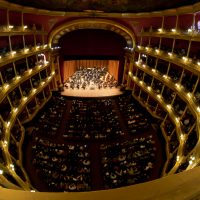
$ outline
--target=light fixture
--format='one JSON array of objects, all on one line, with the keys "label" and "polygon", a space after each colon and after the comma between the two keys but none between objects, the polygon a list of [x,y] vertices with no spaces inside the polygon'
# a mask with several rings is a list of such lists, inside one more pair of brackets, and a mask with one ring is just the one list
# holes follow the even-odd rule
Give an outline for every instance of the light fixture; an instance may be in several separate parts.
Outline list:
[{"label": "light fixture", "polygon": [[178,162],[180,160],[180,156],[177,156],[176,159]]},{"label": "light fixture", "polygon": [[192,94],[188,92],[187,95],[190,99],[192,95]]},{"label": "light fixture", "polygon": [[171,105],[169,104],[168,103],[167,108],[171,110]]},{"label": "light fixture", "polygon": [[28,27],[29,26],[25,25],[24,24],[23,29],[27,29]]},{"label": "light fixture", "polygon": [[185,61],[183,62],[187,62],[188,60],[188,58],[184,56],[181,58]]},{"label": "light fixture", "polygon": [[3,173],[3,170],[0,169],[0,175],[4,174]]},{"label": "light fixture", "polygon": [[16,75],[16,80],[18,80],[22,77],[18,75],[17,77]]},{"label": "light fixture", "polygon": [[9,25],[8,27],[9,29],[13,29],[15,27],[13,25]]},{"label": "light fixture", "polygon": [[37,89],[35,87],[34,89],[33,87],[32,92],[35,93]]},{"label": "light fixture", "polygon": [[6,140],[3,142],[3,146],[6,147],[8,143]]},{"label": "light fixture", "polygon": [[26,54],[29,50],[29,48],[25,48],[24,51]]},{"label": "light fixture", "polygon": [[157,52],[155,53],[160,53],[160,50],[158,49],[154,50]]},{"label": "light fixture", "polygon": [[3,86],[5,90],[9,87],[9,83],[8,85],[7,83]]},{"label": "light fixture", "polygon": [[185,136],[182,134],[180,136],[180,140],[184,141]]},{"label": "light fixture", "polygon": [[146,88],[150,91],[151,91],[151,87],[149,86]]},{"label": "light fixture", "polygon": [[161,95],[159,94],[156,96],[160,99],[161,99]]},{"label": "light fixture", "polygon": [[167,75],[163,75],[163,78],[168,79],[168,76]]},{"label": "light fixture", "polygon": [[16,53],[16,51],[11,51],[10,53],[13,57]]},{"label": "light fixture", "polygon": [[181,87],[182,86],[178,83],[176,83],[175,85],[179,90]]},{"label": "light fixture", "polygon": [[18,110],[18,108],[13,108],[13,112],[16,113]]},{"label": "light fixture", "polygon": [[178,117],[175,118],[175,119],[177,123],[179,122],[180,118]]},{"label": "light fixture", "polygon": [[168,52],[168,54],[170,57],[174,54],[172,52]]},{"label": "light fixture", "polygon": [[8,127],[10,126],[10,122],[9,120],[6,124],[7,128]]},{"label": "light fixture", "polygon": [[171,30],[174,34],[176,31],[176,29],[171,29]]},{"label": "light fixture", "polygon": [[27,99],[27,97],[23,97],[23,101],[26,101]]},{"label": "light fixture", "polygon": [[159,32],[163,32],[163,29],[161,28],[158,29]]}]

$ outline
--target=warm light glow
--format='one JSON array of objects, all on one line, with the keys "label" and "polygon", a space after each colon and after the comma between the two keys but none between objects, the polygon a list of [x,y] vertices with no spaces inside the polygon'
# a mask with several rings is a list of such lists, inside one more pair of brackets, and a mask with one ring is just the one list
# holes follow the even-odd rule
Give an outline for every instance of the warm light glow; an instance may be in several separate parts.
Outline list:
[{"label": "warm light glow", "polygon": [[178,118],[180,117],[176,117],[175,119],[177,123],[178,123],[180,119]]},{"label": "warm light glow", "polygon": [[187,93],[187,95],[190,99],[192,95],[191,93]]},{"label": "warm light glow", "polygon": [[32,92],[35,93],[37,89],[35,87],[34,89],[33,87]]},{"label": "warm light glow", "polygon": [[[128,73],[131,77],[132,73],[130,70]],[[53,74],[53,73],[52,72],[52,74]]]},{"label": "warm light glow", "polygon": [[9,25],[8,28],[11,29],[15,27],[13,25]]},{"label": "warm light glow", "polygon": [[194,161],[196,159],[194,158],[196,157],[192,156],[189,158]]},{"label": "warm light glow", "polygon": [[18,110],[18,108],[14,108],[13,111],[15,114]]},{"label": "warm light glow", "polygon": [[172,52],[168,52],[168,55],[171,56],[173,55]]},{"label": "warm light glow", "polygon": [[177,156],[176,160],[179,161],[180,160],[180,156]]},{"label": "warm light glow", "polygon": [[0,175],[4,174],[3,173],[3,170],[0,169]]},{"label": "warm light glow", "polygon": [[151,69],[153,70],[151,71],[155,73],[157,71],[155,69]]},{"label": "warm light glow", "polygon": [[27,29],[29,27],[26,25],[22,28]]},{"label": "warm light glow", "polygon": [[163,75],[163,78],[168,79],[168,76],[167,75]]},{"label": "warm light glow", "polygon": [[21,77],[22,76],[16,76],[16,80],[19,80]]},{"label": "warm light glow", "polygon": [[23,97],[23,101],[26,101],[27,99],[27,97]]},{"label": "warm light glow", "polygon": [[7,141],[4,141],[3,144],[4,147],[6,147],[8,143]]},{"label": "warm light glow", "polygon": [[163,32],[163,29],[161,28],[158,29],[159,32]]},{"label": "warm light glow", "polygon": [[200,66],[200,62],[198,60],[197,65]]},{"label": "warm light glow", "polygon": [[16,51],[11,51],[10,53],[13,57],[16,53]]},{"label": "warm light glow", "polygon": [[149,48],[149,47],[145,47],[145,48],[148,52]]},{"label": "warm light glow", "polygon": [[171,105],[170,104],[166,106],[168,107],[166,108],[171,109]]},{"label": "warm light glow", "polygon": [[181,141],[182,140],[183,141],[185,137],[182,133],[180,136]]},{"label": "warm light glow", "polygon": [[193,163],[192,159],[191,161],[190,159],[189,164],[192,165]]},{"label": "warm light glow", "polygon": [[136,80],[137,79],[136,76],[133,76],[133,79]]},{"label": "warm light glow", "polygon": [[175,86],[180,89],[181,85],[178,83],[176,83]]},{"label": "warm light glow", "polygon": [[142,47],[138,45],[139,46],[137,46],[139,50],[140,48]]},{"label": "warm light glow", "polygon": [[6,126],[9,127],[10,126],[10,122],[11,121],[7,122]]},{"label": "warm light glow", "polygon": [[145,64],[142,65],[145,69],[146,65]]},{"label": "warm light glow", "polygon": [[142,86],[143,82],[143,81],[139,81],[139,82]]},{"label": "warm light glow", "polygon": [[7,88],[8,90],[9,84],[5,84],[4,87],[5,91]]},{"label": "warm light glow", "polygon": [[2,58],[0,55],[0,60]]},{"label": "warm light glow", "polygon": [[160,99],[161,99],[161,95],[159,94],[156,96]]},{"label": "warm light glow", "polygon": [[30,50],[27,48],[25,48],[24,51],[26,53]]},{"label": "warm light glow", "polygon": [[200,107],[197,107],[197,111],[200,112]]},{"label": "warm light glow", "polygon": [[14,171],[14,166],[15,165],[11,164],[9,165],[12,170]]},{"label": "warm light glow", "polygon": [[53,76],[55,73],[55,71],[53,71],[52,74]]},{"label": "warm light glow", "polygon": [[150,92],[151,88],[149,85],[147,88]]},{"label": "warm light glow", "polygon": [[171,29],[171,30],[174,34],[176,31],[176,29]]},{"label": "warm light glow", "polygon": [[188,31],[188,33],[191,33],[192,31],[193,30],[189,28]]},{"label": "warm light glow", "polygon": [[45,49],[47,46],[47,44],[45,44],[44,47]]},{"label": "warm light glow", "polygon": [[29,73],[33,72],[32,71],[32,69],[29,69]]},{"label": "warm light glow", "polygon": [[188,58],[183,56],[182,58],[184,61],[185,62],[189,61],[188,60]]},{"label": "warm light glow", "polygon": [[44,85],[45,84],[44,80],[42,83],[41,81],[41,85]]},{"label": "warm light glow", "polygon": [[35,190],[30,190],[30,192],[35,192]]},{"label": "warm light glow", "polygon": [[155,50],[157,54],[158,53],[161,51],[158,49]]}]

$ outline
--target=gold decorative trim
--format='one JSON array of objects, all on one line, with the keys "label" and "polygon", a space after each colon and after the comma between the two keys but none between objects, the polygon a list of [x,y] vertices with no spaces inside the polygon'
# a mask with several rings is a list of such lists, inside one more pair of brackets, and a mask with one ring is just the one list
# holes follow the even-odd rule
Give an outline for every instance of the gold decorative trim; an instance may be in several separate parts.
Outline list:
[{"label": "gold decorative trim", "polygon": [[80,29],[102,29],[112,31],[120,35],[126,40],[127,44],[128,47],[133,48],[135,47],[135,39],[133,31],[128,28],[117,22],[112,20],[100,19],[85,18],[83,19],[73,20],[69,22],[64,23],[61,25],[57,27],[52,31],[51,32],[49,36],[49,40],[48,42],[51,48],[52,44],[57,44],[60,38],[61,37],[65,34],[72,31]]}]

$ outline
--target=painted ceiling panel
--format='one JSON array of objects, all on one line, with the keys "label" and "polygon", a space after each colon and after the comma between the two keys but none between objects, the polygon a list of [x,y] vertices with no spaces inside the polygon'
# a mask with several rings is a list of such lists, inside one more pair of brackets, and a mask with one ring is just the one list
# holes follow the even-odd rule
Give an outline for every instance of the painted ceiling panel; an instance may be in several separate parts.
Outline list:
[{"label": "painted ceiling panel", "polygon": [[173,8],[175,8],[188,5],[192,5],[198,2],[200,2],[200,0],[37,0],[6,0],[9,2],[19,4],[24,6],[28,6],[36,8],[45,9],[55,11],[76,12],[80,12],[84,11],[89,10],[101,11],[111,13],[115,12],[118,13],[127,12],[132,13],[147,12],[163,10]]}]

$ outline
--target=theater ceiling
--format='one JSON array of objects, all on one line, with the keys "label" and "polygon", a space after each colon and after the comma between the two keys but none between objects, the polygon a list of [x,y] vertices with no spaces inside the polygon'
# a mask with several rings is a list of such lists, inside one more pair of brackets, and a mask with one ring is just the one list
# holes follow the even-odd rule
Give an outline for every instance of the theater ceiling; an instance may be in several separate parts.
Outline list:
[{"label": "theater ceiling", "polygon": [[163,10],[172,8],[176,8],[182,6],[192,5],[200,1],[198,0],[37,0],[6,0],[9,2],[25,6],[29,6],[31,7],[56,11],[74,12],[91,11],[89,10],[95,11],[111,13],[124,13],[122,12],[131,13],[147,12]]}]

